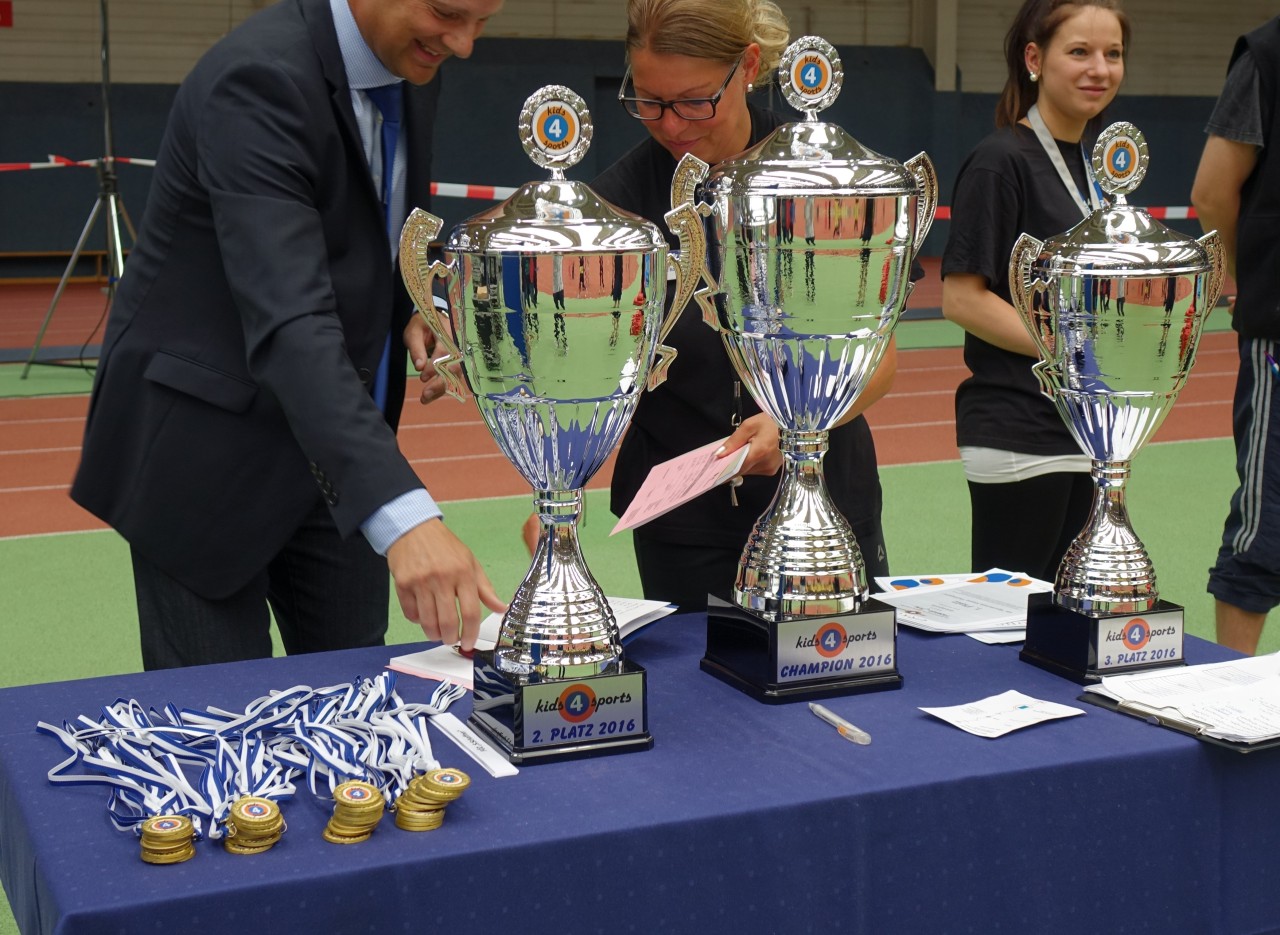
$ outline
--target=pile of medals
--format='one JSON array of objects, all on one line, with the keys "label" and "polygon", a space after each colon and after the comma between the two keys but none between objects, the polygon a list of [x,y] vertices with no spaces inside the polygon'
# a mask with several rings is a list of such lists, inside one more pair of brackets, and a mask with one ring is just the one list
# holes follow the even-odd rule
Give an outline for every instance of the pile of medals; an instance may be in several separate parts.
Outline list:
[{"label": "pile of medals", "polygon": [[396,801],[394,806],[396,826],[404,830],[413,831],[426,831],[438,829],[443,823],[446,806],[460,797],[470,783],[469,776],[456,769],[448,768],[433,770],[414,778]]},{"label": "pile of medals", "polygon": [[145,709],[135,700],[121,700],[104,708],[98,721],[84,716],[58,727],[41,721],[37,729],[58,739],[70,755],[48,773],[52,783],[100,783],[113,789],[106,808],[115,827],[140,837],[143,861],[155,864],[178,863],[194,856],[199,839],[223,840],[226,851],[238,854],[261,854],[277,844],[286,828],[278,803],[295,794],[295,781],[304,779],[314,797],[338,801],[324,838],[349,843],[366,840],[380,819],[386,802],[394,802],[427,773],[447,774],[452,778],[430,784],[427,793],[409,796],[404,811],[416,831],[442,815],[423,816],[422,811],[440,811],[470,783],[461,771],[439,769],[427,733],[427,717],[440,713],[465,692],[456,686],[442,684],[427,704],[406,704],[394,690],[395,672],[383,672],[375,678],[317,689],[299,686],[260,697],[239,713],[217,709]]},{"label": "pile of medals", "polygon": [[330,843],[343,844],[359,843],[368,839],[383,816],[385,800],[379,789],[370,783],[359,781],[351,781],[340,784],[334,791],[334,812],[323,833],[324,839]]},{"label": "pile of medals", "polygon": [[285,828],[284,820],[278,805],[269,799],[257,796],[244,796],[232,804],[229,817],[225,824],[224,849],[230,853],[239,854],[256,854],[267,850],[279,841]]},{"label": "pile of medals", "polygon": [[194,838],[194,828],[191,821],[184,816],[158,816],[146,820],[140,825],[141,858],[144,862],[155,864],[170,864],[186,861],[195,855]]}]

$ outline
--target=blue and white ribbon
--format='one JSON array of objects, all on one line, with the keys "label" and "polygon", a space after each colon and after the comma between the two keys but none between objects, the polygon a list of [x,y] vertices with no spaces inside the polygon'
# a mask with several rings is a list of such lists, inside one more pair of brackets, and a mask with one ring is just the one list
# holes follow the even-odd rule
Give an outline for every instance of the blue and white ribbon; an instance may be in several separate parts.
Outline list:
[{"label": "blue and white ribbon", "polygon": [[377,676],[318,689],[296,686],[255,699],[240,713],[211,707],[201,711],[166,705],[162,712],[144,709],[136,700],[121,700],[103,708],[98,721],[82,716],[60,728],[42,721],[36,729],[57,738],[70,755],[48,772],[51,783],[97,783],[112,788],[107,807],[116,828],[138,832],[144,819],[161,813],[189,816],[198,835],[223,838],[229,809],[236,799],[249,794],[279,801],[295,794],[295,781],[304,776],[311,793],[328,799],[338,784],[355,778],[375,784],[392,803],[415,774],[438,767],[427,731],[428,716],[443,713],[464,690],[443,682],[427,704],[407,704],[395,691],[396,673],[388,671]]}]

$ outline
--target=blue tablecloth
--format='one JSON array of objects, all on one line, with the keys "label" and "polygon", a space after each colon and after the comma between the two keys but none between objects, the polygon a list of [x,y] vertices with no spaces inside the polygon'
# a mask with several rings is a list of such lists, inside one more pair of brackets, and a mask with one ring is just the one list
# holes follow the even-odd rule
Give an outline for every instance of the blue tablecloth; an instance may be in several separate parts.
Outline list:
[{"label": "blue tablecloth", "polygon": [[[698,670],[704,618],[688,614],[656,623],[630,644],[628,657],[648,668],[653,751],[527,767],[516,778],[492,779],[436,733],[436,754],[473,775],[473,785],[436,832],[412,834],[385,821],[368,843],[332,846],[319,837],[330,809],[302,792],[282,805],[289,827],[283,841],[265,855],[237,856],[201,841],[196,859],[172,867],[142,864],[135,839],[111,829],[101,787],[51,786],[45,772],[64,756],[56,741],[33,731],[38,719],[59,722],[124,697],[152,705],[240,707],[270,689],[331,684],[376,673],[389,657],[415,648],[361,650],[16,688],[0,692],[0,875],[23,933],[255,932],[653,932],[1070,933],[1232,933],[1280,931],[1280,753],[1241,754],[1082,703],[1086,713],[989,740],[968,735],[917,710],[967,702],[1014,688],[1043,699],[1073,704],[1080,687],[1018,661],[1016,646],[987,647],[967,638],[900,634],[901,690],[832,699],[827,705],[871,733],[871,746],[850,745],[800,704],[763,706]],[[1189,662],[1217,661],[1231,654],[1211,644],[1189,638]],[[423,700],[435,684],[403,676],[398,686],[406,699]]]}]

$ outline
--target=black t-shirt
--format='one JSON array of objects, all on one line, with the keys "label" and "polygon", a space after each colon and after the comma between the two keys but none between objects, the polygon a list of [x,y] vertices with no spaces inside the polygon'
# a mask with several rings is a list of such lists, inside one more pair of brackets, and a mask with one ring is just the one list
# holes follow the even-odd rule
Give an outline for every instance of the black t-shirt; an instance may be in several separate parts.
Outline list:
[{"label": "black t-shirt", "polygon": [[[732,433],[735,414],[745,419],[760,411],[745,386],[741,386],[718,333],[704,323],[696,303],[689,302],[665,342],[679,351],[664,384],[643,394],[621,448],[613,476],[611,510],[620,517],[654,465]],[[719,487],[648,523],[645,530],[658,539],[695,545],[741,547],[778,488],[778,477],[747,476],[737,492],[739,506],[733,507],[728,487]],[[831,498],[859,537],[880,532],[881,494],[873,440],[865,418],[859,417],[830,432],[830,448],[823,464]],[[590,184],[606,201],[658,224],[674,249],[679,241],[668,231],[662,218],[670,208],[670,187],[676,164],[675,159],[651,138],[639,144]],[[751,107],[751,146],[787,120],[781,115]]]},{"label": "black t-shirt", "polygon": [[[941,275],[973,274],[985,277],[990,291],[1009,303],[1010,252],[1023,231],[1042,240],[1064,233],[1082,221],[1082,215],[1031,128],[1020,125],[995,131],[981,142],[961,166],[954,189],[950,232],[942,260]],[[1043,396],[1031,368],[1037,359],[1008,351],[966,333],[963,358],[973,375],[961,383],[956,394],[957,441],[960,446],[986,447],[1034,455],[1079,454],[1079,448],[1052,402]],[[1081,194],[1088,192],[1081,144],[1058,141],[1059,148]]]}]

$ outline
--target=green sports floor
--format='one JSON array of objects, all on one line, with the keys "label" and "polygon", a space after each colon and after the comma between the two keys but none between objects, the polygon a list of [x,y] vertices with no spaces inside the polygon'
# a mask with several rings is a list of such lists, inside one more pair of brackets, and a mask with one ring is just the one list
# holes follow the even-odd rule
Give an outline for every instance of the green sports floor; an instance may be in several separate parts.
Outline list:
[{"label": "green sports floor", "polygon": [[[140,663],[127,547],[113,531],[0,539],[0,687],[138,671]],[[1162,596],[1185,606],[1188,633],[1213,639],[1212,601],[1205,592],[1206,572],[1216,552],[1227,503],[1234,486],[1234,450],[1229,439],[1149,445],[1136,457],[1127,500],[1132,522],[1147,546],[1158,571]],[[967,491],[958,461],[880,468],[885,501],[884,524],[891,567],[896,575],[968,571]],[[501,593],[511,593],[528,565],[518,531],[531,506],[527,496],[449,503],[446,508],[449,525],[473,548]],[[582,539],[589,564],[607,593],[624,596],[640,595],[628,535],[608,536],[613,523],[605,492],[590,492]],[[901,349],[949,344],[957,331],[943,322],[903,322],[898,331]],[[421,640],[417,628],[401,618],[393,596],[388,642],[403,643]],[[0,366],[0,396],[30,392],[17,379],[16,367]],[[5,902],[0,899],[0,935],[13,935],[18,931]],[[1266,631],[1259,652],[1280,650],[1280,630]],[[48,719],[57,720],[87,712],[49,711]],[[58,758],[58,751],[50,747],[50,767]]]}]

